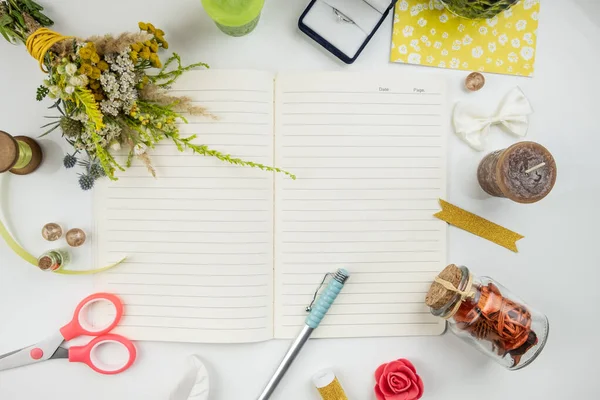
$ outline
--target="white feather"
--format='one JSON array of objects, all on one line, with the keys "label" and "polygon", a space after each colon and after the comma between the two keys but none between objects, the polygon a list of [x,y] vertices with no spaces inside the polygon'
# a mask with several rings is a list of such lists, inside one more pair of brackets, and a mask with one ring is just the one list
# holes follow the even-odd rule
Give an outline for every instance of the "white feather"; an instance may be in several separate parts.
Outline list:
[{"label": "white feather", "polygon": [[208,372],[205,366],[197,355],[190,356],[186,370],[181,380],[176,387],[171,393],[169,400],[208,400],[210,385]]}]

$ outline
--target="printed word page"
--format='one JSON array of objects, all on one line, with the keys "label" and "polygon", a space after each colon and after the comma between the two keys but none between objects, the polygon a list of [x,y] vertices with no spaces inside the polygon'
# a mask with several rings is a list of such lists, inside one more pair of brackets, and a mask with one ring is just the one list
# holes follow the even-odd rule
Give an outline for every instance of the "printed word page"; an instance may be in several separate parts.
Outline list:
[{"label": "printed word page", "polygon": [[404,78],[400,75],[329,73],[315,74],[282,74],[277,78],[275,99],[276,103],[275,143],[276,163],[298,175],[297,181],[276,177],[275,235],[275,337],[289,338],[296,335],[306,316],[305,310],[324,274],[342,267],[348,269],[351,275],[340,295],[315,333],[315,337],[360,337],[441,334],[445,324],[430,314],[424,303],[425,295],[433,278],[445,264],[446,246],[446,225],[432,216],[438,209],[438,198],[445,196],[445,149],[447,121],[445,83],[428,77]]},{"label": "printed word page", "polygon": [[[139,160],[115,182],[105,181],[95,192],[96,233],[95,238],[97,265],[106,265],[128,256],[124,264],[100,276],[102,289],[118,294],[125,302],[125,315],[118,331],[135,340],[157,340],[195,342],[245,342],[271,339],[273,334],[273,176],[268,172],[226,164],[216,158],[197,155],[188,150],[181,154],[168,139],[149,152],[157,176],[155,180]],[[181,125],[182,137],[198,133],[197,143],[248,160],[268,164],[273,163],[273,75],[259,72],[203,71],[186,73],[172,90],[172,94],[191,97],[197,105],[205,106],[217,119],[188,115],[189,124]]]}]

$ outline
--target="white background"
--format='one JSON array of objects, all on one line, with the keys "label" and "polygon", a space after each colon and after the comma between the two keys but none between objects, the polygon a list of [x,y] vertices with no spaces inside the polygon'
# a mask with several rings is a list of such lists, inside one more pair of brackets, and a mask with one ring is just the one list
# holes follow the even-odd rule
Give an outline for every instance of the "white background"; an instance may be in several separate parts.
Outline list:
[{"label": "white background", "polygon": [[[310,341],[272,399],[303,400],[318,399],[309,377],[323,367],[334,367],[351,399],[374,399],[372,374],[380,363],[402,357],[412,359],[425,383],[425,399],[600,399],[600,382],[595,373],[600,357],[598,311],[600,300],[600,260],[598,242],[600,179],[599,155],[600,25],[591,22],[579,5],[587,1],[543,0],[536,70],[534,79],[487,75],[488,83],[480,93],[466,94],[460,87],[467,73],[389,64],[391,16],[355,64],[349,67],[327,55],[296,29],[296,22],[308,0],[267,0],[262,20],[255,32],[245,38],[230,38],[220,33],[203,11],[199,0],[74,0],[44,1],[48,14],[55,19],[58,32],[81,36],[137,29],[138,20],[150,21],[165,30],[172,49],[180,53],[187,62],[205,61],[215,68],[247,68],[273,71],[312,70],[393,71],[397,73],[443,74],[449,79],[452,99],[477,103],[491,113],[503,95],[518,84],[535,107],[528,139],[543,143],[555,156],[559,170],[557,183],[549,198],[530,206],[484,196],[475,183],[475,170],[482,156],[454,137],[449,138],[449,201],[524,234],[517,254],[451,227],[448,261],[469,266],[476,274],[492,276],[550,317],[550,336],[546,348],[533,364],[518,372],[508,372],[451,335],[432,337]],[[289,344],[285,340],[243,345],[219,345],[138,343],[139,360],[129,372],[113,377],[97,375],[84,366],[54,361],[0,373],[0,399],[59,399],[165,400],[179,378],[186,356],[196,352],[204,358],[211,374],[212,400],[254,400]],[[92,278],[62,276],[41,272],[17,258],[0,242],[0,354],[39,341],[69,319],[74,305],[92,291]],[[39,253],[49,247],[38,234],[44,223],[52,221],[86,229],[91,227],[90,194],[79,191],[74,173],[59,166],[66,147],[58,132],[42,142],[47,158],[41,171],[26,177],[4,175],[1,202],[14,233],[26,248]],[[0,128],[13,134],[39,135],[48,103],[37,104],[34,91],[44,77],[24,48],[0,42]],[[488,147],[490,151],[511,144],[515,140],[499,130],[493,130]],[[90,245],[76,252],[76,263],[83,268],[90,264]]]}]

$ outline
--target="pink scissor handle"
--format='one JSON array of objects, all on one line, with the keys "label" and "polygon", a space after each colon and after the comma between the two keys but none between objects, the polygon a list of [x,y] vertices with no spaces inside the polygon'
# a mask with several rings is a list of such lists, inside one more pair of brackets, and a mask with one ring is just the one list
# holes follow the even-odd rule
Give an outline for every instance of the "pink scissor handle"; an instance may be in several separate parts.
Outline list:
[{"label": "pink scissor handle", "polygon": [[[72,346],[69,350],[69,362],[80,362],[86,364],[95,371],[102,374],[111,375],[118,374],[130,368],[136,359],[137,353],[135,346],[131,341],[119,335],[113,334],[95,337],[91,342],[84,346]],[[111,343],[123,346],[128,352],[128,360],[122,364],[116,365],[105,365],[96,354],[99,345]]]},{"label": "pink scissor handle", "polygon": [[[89,296],[80,302],[76,309],[72,320],[66,325],[59,330],[66,341],[82,335],[93,336],[98,336],[106,334],[116,327],[123,315],[123,302],[115,295],[107,293],[97,293]],[[114,319],[106,325],[98,327],[97,329],[90,324],[83,313],[84,308],[98,302],[109,302],[114,306],[116,313]]]}]

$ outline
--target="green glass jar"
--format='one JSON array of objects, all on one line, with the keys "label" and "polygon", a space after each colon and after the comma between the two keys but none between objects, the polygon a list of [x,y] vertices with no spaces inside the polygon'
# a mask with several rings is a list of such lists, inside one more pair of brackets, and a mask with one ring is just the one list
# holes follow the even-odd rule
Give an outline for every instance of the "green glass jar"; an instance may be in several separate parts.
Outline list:
[{"label": "green glass jar", "polygon": [[492,18],[516,4],[520,0],[440,0],[441,3],[450,11],[456,15],[464,18],[473,19],[487,19]]},{"label": "green glass jar", "polygon": [[71,259],[70,254],[67,250],[61,249],[57,249],[48,251],[41,255],[38,259],[38,266],[42,271],[53,272],[59,270],[68,265]]},{"label": "green glass jar", "polygon": [[254,30],[259,21],[261,12],[264,5],[264,0],[201,0],[206,12],[214,21],[221,31],[231,36],[237,37],[246,35]]}]

